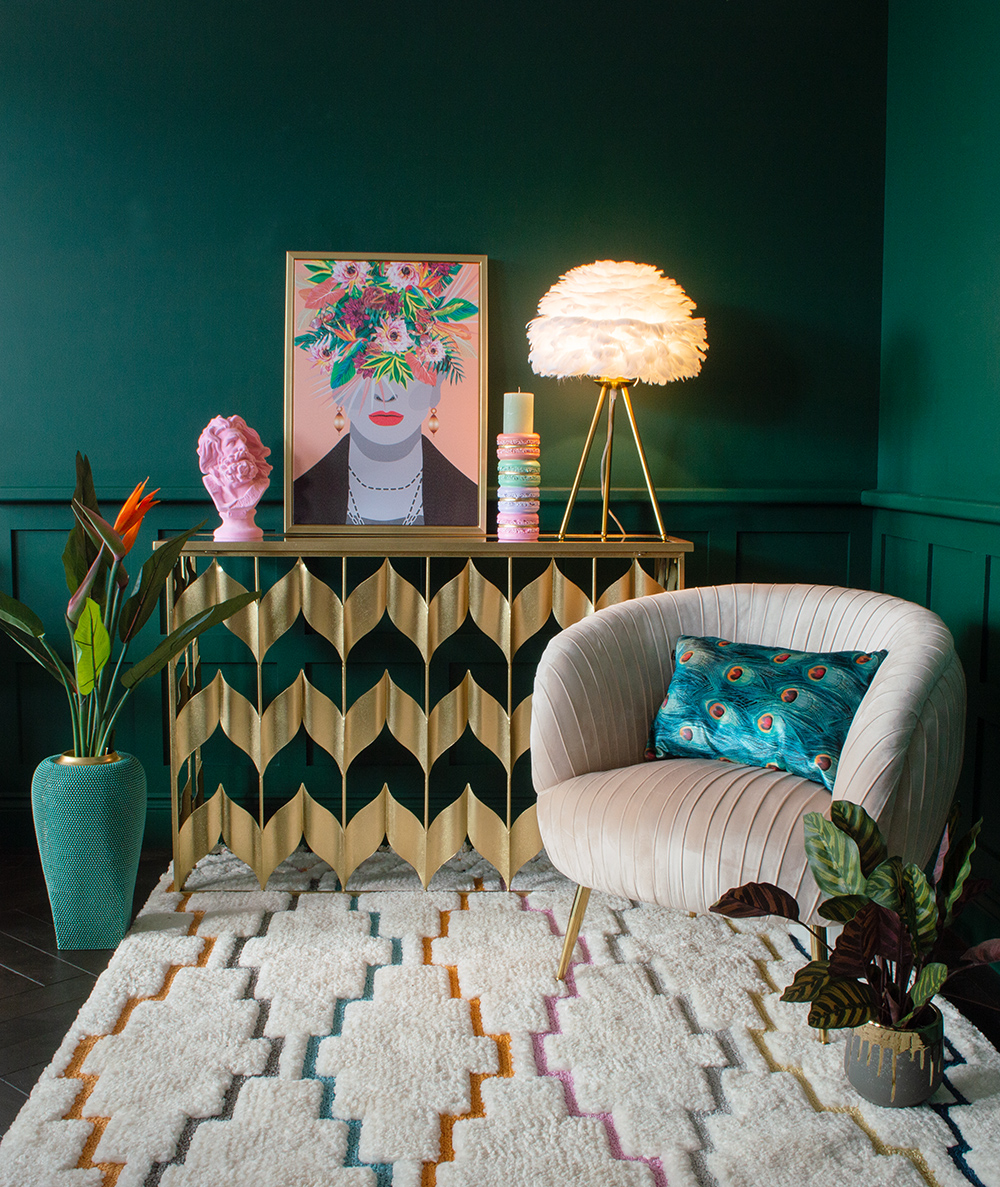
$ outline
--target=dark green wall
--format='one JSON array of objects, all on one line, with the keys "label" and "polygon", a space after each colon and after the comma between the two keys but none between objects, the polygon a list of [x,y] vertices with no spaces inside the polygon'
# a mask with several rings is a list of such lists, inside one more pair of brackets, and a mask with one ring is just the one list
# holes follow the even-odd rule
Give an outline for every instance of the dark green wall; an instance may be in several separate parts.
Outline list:
[{"label": "dark green wall", "polygon": [[[212,513],[196,467],[196,436],[213,414],[242,413],[273,449],[272,495],[258,522],[280,527],[285,251],[477,252],[489,255],[490,432],[499,429],[500,393],[513,386],[535,389],[546,488],[569,486],[592,412],[592,385],[538,380],[529,370],[524,329],[541,296],[565,269],[606,257],[652,263],[679,279],[708,321],[709,359],[697,380],[635,392],[637,413],[669,531],[696,541],[689,580],[812,579],[868,584],[871,516],[857,501],[875,483],[887,10],[882,0],[592,3],[307,4],[294,0],[0,0],[0,585],[34,604],[56,631],[65,597],[59,561],[76,449],[87,451],[108,509],[147,473],[165,501],[148,518],[152,529],[172,532]],[[59,691],[0,639],[0,711],[16,738],[16,759],[0,771],[0,825],[30,839],[27,794],[32,766],[67,743]],[[163,839],[169,792],[158,684],[145,684],[118,740],[148,766],[152,834]],[[631,527],[652,527],[634,455],[626,431],[614,455],[619,514]],[[560,494],[545,504],[548,527],[558,526]],[[582,499],[578,530],[593,524],[594,504]]]},{"label": "dark green wall", "polygon": [[[697,381],[637,391],[638,411],[656,482],[664,487],[868,487],[874,484],[886,17],[884,3],[786,0],[594,3],[303,4],[300,0],[33,0],[0,2],[0,98],[4,147],[0,266],[0,397],[5,416],[3,487],[63,488],[75,447],[89,451],[99,480],[117,490],[148,474],[170,494],[201,487],[192,449],[212,414],[240,412],[281,455],[284,252],[288,249],[484,253],[490,257],[490,385],[495,429],[503,389],[535,386],[548,485],[569,485],[592,408],[592,387],[535,380],[528,366],[524,327],[543,293],[565,269],[603,257],[652,262],[680,280],[708,320],[710,357]],[[614,463],[618,483],[642,486],[630,447],[622,446]]]},{"label": "dark green wall", "polygon": [[947,7],[924,0],[891,0],[889,37],[879,488],[864,497],[874,508],[874,585],[931,606],[951,627],[962,657],[969,688],[968,741],[959,794],[967,821],[984,816],[975,872],[994,880],[988,929],[994,935],[1000,910],[1000,803],[996,771],[1000,750],[1000,421],[1000,227],[996,211],[1000,177],[1000,7],[988,0]]},{"label": "dark green wall", "polygon": [[886,202],[883,319],[883,369],[879,471],[880,490],[996,504],[1000,501],[1000,399],[1000,221],[997,217],[997,195],[1000,190],[1000,7],[991,0],[971,0],[957,8],[924,0],[893,0],[888,73]]}]

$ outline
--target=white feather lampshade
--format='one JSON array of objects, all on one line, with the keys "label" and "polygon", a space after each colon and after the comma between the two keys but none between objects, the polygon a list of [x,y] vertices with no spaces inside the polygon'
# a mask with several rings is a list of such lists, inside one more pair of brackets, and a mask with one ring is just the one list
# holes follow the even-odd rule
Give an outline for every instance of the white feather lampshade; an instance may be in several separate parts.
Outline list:
[{"label": "white feather lampshade", "polygon": [[601,541],[607,540],[615,405],[619,394],[624,402],[661,540],[667,538],[630,398],[629,387],[636,379],[654,385],[698,375],[708,347],[704,319],[691,317],[695,305],[676,282],[651,265],[628,262],[600,261],[570,270],[540,299],[537,317],[528,324],[529,362],[536,374],[560,378],[588,376],[599,381],[600,394],[557,538],[564,539],[603,407],[607,404],[607,442],[601,464],[602,510]]},{"label": "white feather lampshade", "polygon": [[628,262],[601,261],[571,269],[540,299],[537,317],[528,324],[529,362],[536,374],[562,378],[577,376],[637,379],[655,385],[698,375],[708,347],[704,319],[690,316],[695,307],[680,285],[653,266]]}]

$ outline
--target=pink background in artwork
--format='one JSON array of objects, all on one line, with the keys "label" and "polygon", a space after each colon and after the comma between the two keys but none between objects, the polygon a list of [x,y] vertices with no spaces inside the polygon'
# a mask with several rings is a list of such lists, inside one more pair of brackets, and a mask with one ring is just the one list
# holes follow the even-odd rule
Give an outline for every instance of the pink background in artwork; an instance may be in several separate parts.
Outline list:
[{"label": "pink background in artwork", "polygon": [[[295,479],[308,470],[342,439],[349,429],[349,420],[339,435],[333,424],[337,407],[336,391],[330,389],[327,376],[314,366],[308,352],[293,347],[293,455],[292,474]],[[439,429],[431,436],[424,421],[423,431],[443,454],[474,482],[479,482],[480,442],[479,402],[479,356],[472,356],[471,349],[463,352],[464,379],[456,384],[445,378],[437,411]],[[312,287],[304,264],[314,261],[295,260],[294,335],[306,331],[316,311],[305,308],[303,294]],[[479,264],[465,264],[445,292],[450,296],[461,297],[478,305]],[[460,323],[472,331],[473,339],[467,346],[476,347],[479,335],[479,316]]]}]

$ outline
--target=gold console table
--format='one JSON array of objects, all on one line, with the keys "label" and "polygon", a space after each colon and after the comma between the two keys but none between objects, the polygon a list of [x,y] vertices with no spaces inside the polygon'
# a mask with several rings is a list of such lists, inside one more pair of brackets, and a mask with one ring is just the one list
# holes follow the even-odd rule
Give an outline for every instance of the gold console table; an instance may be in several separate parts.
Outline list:
[{"label": "gold console table", "polygon": [[173,860],[177,888],[220,839],[253,870],[261,885],[302,840],[336,871],[342,883],[385,840],[416,869],[424,885],[467,838],[506,880],[541,849],[528,758],[531,682],[541,649],[553,633],[602,607],[645,594],[682,587],[688,541],[632,538],[621,541],[543,539],[526,545],[486,540],[423,538],[412,544],[351,537],[274,537],[250,545],[192,541],[185,547],[169,585],[167,616],[174,628],[206,607],[251,587],[262,590],[261,599],[193,643],[168,669]]}]

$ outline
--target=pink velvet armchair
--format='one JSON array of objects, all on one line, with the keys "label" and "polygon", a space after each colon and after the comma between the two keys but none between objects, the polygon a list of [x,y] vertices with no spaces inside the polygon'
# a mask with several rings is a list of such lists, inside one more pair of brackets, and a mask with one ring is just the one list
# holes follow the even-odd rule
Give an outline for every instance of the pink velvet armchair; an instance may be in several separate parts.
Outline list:
[{"label": "pink velvet armchair", "polygon": [[822,786],[786,772],[702,759],[642,760],[649,727],[671,678],[674,642],[679,635],[719,636],[734,641],[813,651],[888,650],[852,722],[841,756],[832,796],[858,802],[879,823],[891,852],[922,865],[930,858],[948,814],[962,763],[966,685],[951,635],[939,617],[921,606],[876,592],[812,585],[741,584],[691,589],[643,597],[601,611],[561,632],[548,646],[537,669],[532,707],[531,757],[540,832],[552,864],[579,885],[558,975],[565,975],[592,888],[633,899],[696,912],[706,912],[725,890],[751,880],[776,883],[796,896],[804,919],[813,915],[821,897],[807,867],[801,818],[809,811],[828,812],[832,794]]}]

